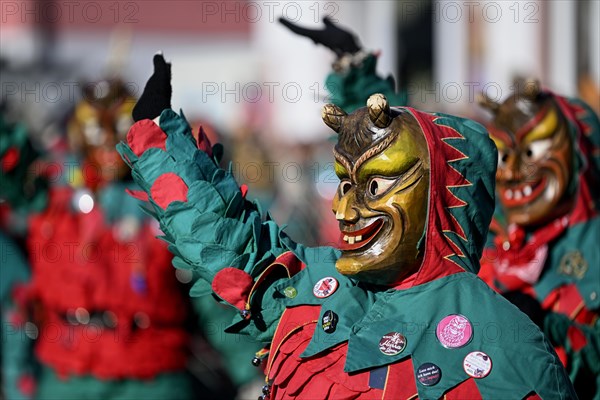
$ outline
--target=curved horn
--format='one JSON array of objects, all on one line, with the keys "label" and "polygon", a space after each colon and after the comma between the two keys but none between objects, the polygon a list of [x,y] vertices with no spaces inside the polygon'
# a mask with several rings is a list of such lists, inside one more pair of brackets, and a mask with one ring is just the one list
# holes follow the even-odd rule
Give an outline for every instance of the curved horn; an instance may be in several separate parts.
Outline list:
[{"label": "curved horn", "polygon": [[390,123],[392,119],[390,112],[389,104],[386,98],[383,94],[378,93],[371,95],[367,101],[367,105],[371,121],[379,128],[383,128],[387,127]]},{"label": "curved horn", "polygon": [[482,107],[485,108],[495,114],[496,114],[500,106],[500,104],[486,95],[486,94],[482,92],[477,94],[476,99],[477,103]]},{"label": "curved horn", "polygon": [[537,79],[529,78],[524,80],[522,89],[523,96],[532,101],[536,100],[541,92],[541,88],[540,83]]},{"label": "curved horn", "polygon": [[326,125],[327,125],[336,132],[339,133],[342,124],[343,118],[348,114],[337,106],[333,104],[326,104],[322,110],[322,118]]}]

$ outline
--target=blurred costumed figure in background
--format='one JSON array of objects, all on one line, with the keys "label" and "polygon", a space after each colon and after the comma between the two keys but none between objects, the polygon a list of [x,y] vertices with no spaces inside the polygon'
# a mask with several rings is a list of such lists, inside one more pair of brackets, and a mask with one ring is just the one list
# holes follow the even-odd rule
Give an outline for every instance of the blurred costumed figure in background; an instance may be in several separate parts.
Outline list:
[{"label": "blurred costumed figure in background", "polygon": [[[336,172],[341,181],[332,205],[339,224],[339,249],[328,247],[310,248],[294,242],[268,217],[261,214],[255,204],[246,200],[247,190],[233,179],[231,172],[218,167],[223,147],[211,145],[201,133],[195,138],[183,115],[170,110],[170,76],[164,72],[168,65],[160,54],[154,57],[155,71],[134,111],[136,122],[118,149],[131,168],[134,179],[146,193],[170,247],[176,268],[194,270],[211,288],[217,299],[239,311],[227,331],[247,334],[269,344],[254,360],[266,366],[266,382],[261,399],[304,398],[556,398],[575,398],[571,383],[546,338],[529,319],[475,276],[494,207],[494,177],[497,159],[496,149],[483,127],[472,121],[442,114],[429,114],[405,107],[392,108],[382,94],[370,95],[366,106],[349,115],[332,103],[323,108],[323,121],[339,135],[334,151]],[[530,340],[516,342],[504,335],[491,344],[482,329],[490,324],[532,332]]]},{"label": "blurred costumed figure in background", "polygon": [[533,80],[521,80],[515,86],[519,89],[501,104],[482,96],[479,102],[494,115],[489,127],[490,133],[498,148],[497,195],[499,207],[492,225],[492,234],[484,253],[480,276],[495,289],[504,295],[532,318],[547,335],[567,369],[580,398],[600,398],[600,257],[598,250],[600,233],[600,122],[589,106],[577,99],[561,97],[547,90],[542,90],[538,82]]},{"label": "blurred costumed figure in background", "polygon": [[[191,397],[191,381],[185,370],[189,354],[189,333],[185,325],[190,309],[184,290],[170,270],[171,257],[165,245],[155,238],[161,231],[139,208],[138,203],[124,192],[134,187],[128,171],[115,150],[115,144],[124,137],[131,124],[131,110],[135,102],[130,92],[121,81],[114,80],[88,85],[82,101],[77,104],[68,125],[68,145],[50,159],[38,158],[32,164],[22,163],[18,168],[27,170],[27,176],[43,177],[50,185],[36,192],[36,199],[44,199],[28,216],[26,245],[33,276],[26,295],[33,319],[28,334],[35,339],[35,356],[41,365],[35,396],[41,399],[97,398],[124,399],[133,397],[178,399]],[[14,180],[7,187],[24,187],[24,181]]]}]

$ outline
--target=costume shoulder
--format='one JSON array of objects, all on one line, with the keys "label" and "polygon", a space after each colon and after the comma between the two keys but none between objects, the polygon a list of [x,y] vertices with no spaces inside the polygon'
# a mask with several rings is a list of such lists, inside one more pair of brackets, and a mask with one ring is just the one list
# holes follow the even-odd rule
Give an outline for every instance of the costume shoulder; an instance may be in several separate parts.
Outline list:
[{"label": "costume shoulder", "polygon": [[[315,329],[313,336],[300,357],[309,360],[325,355],[347,341],[347,350],[344,372],[351,374],[405,361],[410,358],[413,368],[415,382],[422,380],[427,368],[440,373],[439,381],[434,385],[417,384],[420,398],[439,398],[453,388],[468,380],[473,380],[483,398],[524,398],[534,392],[543,398],[575,398],[567,376],[550,345],[539,328],[515,307],[470,273],[460,273],[405,290],[381,290],[363,285],[335,271],[335,261],[317,257],[315,261],[308,260],[307,267],[290,279],[275,286],[276,295],[287,308],[310,305],[320,307],[318,325],[335,315],[335,330]],[[335,258],[335,253],[320,252],[320,256]],[[398,342],[386,347],[385,340]],[[321,290],[328,292],[320,297]]]}]

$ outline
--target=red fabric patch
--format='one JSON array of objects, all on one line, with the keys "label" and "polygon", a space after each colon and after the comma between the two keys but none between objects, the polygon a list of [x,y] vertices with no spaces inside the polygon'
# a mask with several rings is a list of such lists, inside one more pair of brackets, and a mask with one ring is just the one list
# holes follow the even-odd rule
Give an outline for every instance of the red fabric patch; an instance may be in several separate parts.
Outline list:
[{"label": "red fabric patch", "polygon": [[240,187],[240,188],[242,195],[243,198],[247,198],[246,197],[248,190],[248,186],[246,184],[242,184]]},{"label": "red fabric patch", "polygon": [[197,139],[197,147],[201,150],[208,154],[211,158],[212,156],[212,147],[211,143],[202,126],[200,126],[196,139]]},{"label": "red fabric patch", "polygon": [[20,158],[20,154],[18,149],[14,147],[10,147],[5,153],[2,157],[1,162],[1,167],[4,172],[8,172],[14,169],[17,165]]},{"label": "red fabric patch", "polygon": [[13,312],[8,312],[7,318],[8,322],[14,326],[15,327],[22,328],[27,321],[27,320],[20,312],[12,311]]},{"label": "red fabric patch", "polygon": [[245,306],[248,301],[249,294],[253,284],[253,280],[251,276],[245,272],[236,268],[229,267],[221,270],[217,273],[212,283],[212,289],[219,297],[240,310],[244,310]]},{"label": "red fabric patch", "polygon": [[564,348],[565,347],[558,346],[554,348],[559,359],[564,367],[568,366],[567,365],[567,361],[568,359],[566,351]]},{"label": "red fabric patch", "polygon": [[27,284],[23,283],[19,283],[13,287],[12,292],[12,299],[16,305],[23,307],[27,307],[26,306],[30,299],[30,295],[31,287]]},{"label": "red fabric patch", "polygon": [[125,189],[126,193],[132,197],[139,200],[144,201],[148,201],[149,199],[148,195],[146,192],[139,190],[135,190]]},{"label": "red fabric patch", "polygon": [[181,177],[180,177],[174,173],[169,172],[158,177],[152,186],[150,193],[153,199],[161,208],[166,209],[171,202],[178,201],[187,202],[188,187]]},{"label": "red fabric patch", "polygon": [[443,397],[448,400],[479,399],[483,399],[473,378],[469,378],[468,380],[464,381],[447,392]]},{"label": "red fabric patch", "polygon": [[533,393],[529,395],[525,398],[528,400],[542,400],[540,396],[535,393]]},{"label": "red fabric patch", "polygon": [[579,308],[583,300],[577,288],[573,283],[568,285],[562,286],[550,293],[554,296],[552,303],[552,311],[559,313],[565,314],[573,318],[572,314]]},{"label": "red fabric patch", "polygon": [[575,326],[570,326],[567,332],[567,336],[571,344],[573,351],[577,352],[587,345],[587,340],[584,334],[580,329]]},{"label": "red fabric patch", "polygon": [[390,370],[389,370],[384,391],[385,394],[383,398],[384,400],[391,399],[389,400],[398,399],[407,399],[417,394],[416,382],[414,376],[414,370],[411,357],[389,366]]},{"label": "red fabric patch", "polygon": [[127,135],[127,143],[134,153],[139,157],[147,150],[151,148],[158,148],[166,151],[166,141],[167,137],[166,133],[162,131],[158,125],[151,120],[145,119],[134,124],[130,129]]},{"label": "red fabric patch", "polygon": [[35,391],[36,383],[32,375],[26,374],[28,375],[22,375],[19,379],[17,385],[20,392],[27,396],[33,396],[33,395]]}]

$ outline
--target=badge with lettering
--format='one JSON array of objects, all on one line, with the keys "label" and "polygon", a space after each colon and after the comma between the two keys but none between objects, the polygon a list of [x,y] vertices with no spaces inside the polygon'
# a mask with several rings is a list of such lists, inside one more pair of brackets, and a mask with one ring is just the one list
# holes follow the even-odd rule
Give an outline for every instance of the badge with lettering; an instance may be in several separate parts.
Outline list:
[{"label": "badge with lettering", "polygon": [[466,373],[470,376],[477,379],[486,377],[490,372],[492,368],[492,361],[490,357],[486,354],[482,352],[476,351],[468,354],[465,358],[463,362],[463,367]]},{"label": "badge with lettering", "polygon": [[441,377],[441,370],[436,364],[430,363],[423,363],[417,370],[417,379],[422,385],[427,386],[434,386],[440,381]]},{"label": "badge with lettering", "polygon": [[402,352],[405,348],[407,343],[405,336],[400,333],[396,332],[390,332],[382,337],[379,343],[379,348],[382,353],[389,356],[393,356],[398,354]]},{"label": "badge with lettering", "polygon": [[460,348],[470,342],[473,333],[471,323],[465,316],[458,314],[451,314],[442,319],[437,325],[436,336],[442,345],[447,348]]},{"label": "badge with lettering", "polygon": [[328,310],[323,314],[322,321],[322,328],[324,332],[329,334],[334,332],[336,329],[338,318],[337,314],[330,310]]},{"label": "badge with lettering", "polygon": [[326,277],[321,279],[314,285],[313,289],[313,293],[315,297],[320,298],[324,298],[328,297],[334,293],[338,287],[338,283],[336,279],[332,277]]}]

